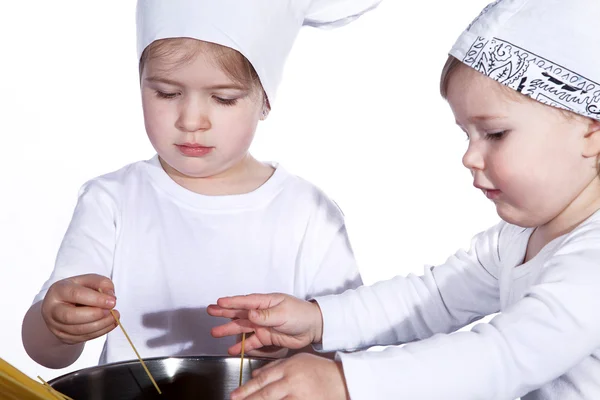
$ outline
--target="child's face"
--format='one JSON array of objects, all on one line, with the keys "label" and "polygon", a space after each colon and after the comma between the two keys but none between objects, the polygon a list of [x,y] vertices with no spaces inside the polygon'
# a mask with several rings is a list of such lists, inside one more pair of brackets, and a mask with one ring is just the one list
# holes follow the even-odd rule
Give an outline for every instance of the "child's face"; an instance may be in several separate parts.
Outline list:
[{"label": "child's face", "polygon": [[145,64],[141,79],[142,101],[146,131],[152,144],[163,161],[178,172],[187,176],[199,178],[221,176],[234,169],[245,159],[263,110],[263,99],[259,88],[244,88],[230,79],[215,63],[210,52],[206,51],[201,53],[189,62],[176,67],[159,58],[151,59]]},{"label": "child's face", "polygon": [[448,83],[448,99],[457,123],[466,133],[469,139],[468,148],[463,158],[463,163],[472,173],[476,187],[495,203],[499,216],[507,222],[526,227],[540,226],[552,220],[564,210],[597,176],[595,157],[584,157],[585,137],[589,127],[585,119],[567,118],[559,110],[524,97],[520,99],[507,93],[500,84],[472,69],[461,65],[452,74]]}]

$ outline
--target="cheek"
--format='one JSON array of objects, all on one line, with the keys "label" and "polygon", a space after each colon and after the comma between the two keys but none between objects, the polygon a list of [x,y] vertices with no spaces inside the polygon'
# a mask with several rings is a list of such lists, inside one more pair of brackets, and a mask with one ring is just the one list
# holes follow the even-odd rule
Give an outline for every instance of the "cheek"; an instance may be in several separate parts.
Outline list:
[{"label": "cheek", "polygon": [[491,158],[494,166],[492,179],[497,186],[506,193],[513,205],[528,210],[533,215],[541,216],[554,214],[563,204],[573,191],[573,185],[577,184],[572,178],[572,150],[565,142],[560,146],[550,142],[538,141],[534,147],[524,142],[516,146],[508,147],[497,152]]},{"label": "cheek", "polygon": [[250,147],[252,143],[253,139],[255,135],[256,125],[257,122],[253,122],[252,120],[248,120],[245,125],[242,125],[235,127],[236,134],[231,136],[229,142],[229,146],[231,150],[235,153],[246,152]]},{"label": "cheek", "polygon": [[488,155],[487,160],[489,177],[497,188],[501,190],[511,197],[517,196],[513,201],[517,201],[521,194],[526,192],[530,193],[532,189],[536,188],[539,184],[540,178],[539,173],[545,174],[545,167],[541,162],[537,154],[528,149],[523,146],[504,146],[496,149]]},{"label": "cheek", "polygon": [[148,136],[152,139],[163,135],[158,135],[158,132],[166,132],[165,128],[170,121],[169,116],[168,108],[154,99],[143,98],[142,99],[142,103],[144,122]]},{"label": "cheek", "polygon": [[227,136],[229,142],[231,142],[232,146],[238,147],[248,145],[253,139],[259,120],[259,114],[254,109],[236,110],[231,109],[224,112],[221,112],[218,118],[213,119],[213,128],[217,128],[217,120],[218,122],[218,129],[217,129],[222,137]]}]

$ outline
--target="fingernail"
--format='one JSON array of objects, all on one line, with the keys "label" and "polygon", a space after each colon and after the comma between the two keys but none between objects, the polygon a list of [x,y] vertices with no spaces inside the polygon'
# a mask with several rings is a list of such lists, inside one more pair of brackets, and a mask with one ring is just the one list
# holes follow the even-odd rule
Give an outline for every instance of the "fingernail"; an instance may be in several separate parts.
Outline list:
[{"label": "fingernail", "polygon": [[116,298],[116,295],[114,291],[112,290],[107,290],[105,293],[112,296]]},{"label": "fingernail", "polygon": [[103,311],[105,317],[109,315],[110,313],[110,311],[105,309]]},{"label": "fingernail", "polygon": [[106,300],[106,305],[112,308],[113,307],[116,305],[116,301],[113,299],[110,299]]}]

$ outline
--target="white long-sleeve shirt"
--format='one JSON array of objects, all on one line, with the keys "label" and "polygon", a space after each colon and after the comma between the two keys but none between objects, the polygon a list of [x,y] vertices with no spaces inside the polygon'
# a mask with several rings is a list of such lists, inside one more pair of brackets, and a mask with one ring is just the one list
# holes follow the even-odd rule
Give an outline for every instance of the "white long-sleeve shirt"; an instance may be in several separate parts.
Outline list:
[{"label": "white long-sleeve shirt", "polygon": [[[349,291],[341,295],[316,298],[323,313],[324,327],[322,351],[362,349],[374,345],[386,345],[413,342],[400,347],[391,347],[381,352],[339,353],[352,400],[391,399],[414,400],[511,400],[523,395],[522,400],[600,400],[600,212],[596,212],[573,231],[550,242],[530,261],[523,263],[531,230],[502,222],[474,238],[469,251],[459,251],[442,265],[426,268],[423,276],[397,277],[387,281]],[[500,311],[489,323],[476,324],[471,331],[452,332],[482,317]]]},{"label": "white long-sleeve shirt", "polygon": [[[313,185],[278,166],[270,179],[255,191],[246,194],[225,196],[204,196],[187,190],[173,181],[161,167],[158,157],[132,164],[115,172],[93,179],[84,185],[70,225],[60,248],[53,273],[34,300],[42,300],[51,284],[59,280],[78,275],[93,273],[109,277],[113,280],[122,321],[143,358],[177,355],[227,354],[227,348],[235,343],[235,337],[216,339],[210,335],[210,328],[225,322],[206,313],[206,308],[220,297],[255,292],[283,292],[302,298],[342,292],[360,285],[361,281],[346,232],[343,215],[337,206]],[[136,358],[123,333],[118,329],[108,333],[100,364]]]}]

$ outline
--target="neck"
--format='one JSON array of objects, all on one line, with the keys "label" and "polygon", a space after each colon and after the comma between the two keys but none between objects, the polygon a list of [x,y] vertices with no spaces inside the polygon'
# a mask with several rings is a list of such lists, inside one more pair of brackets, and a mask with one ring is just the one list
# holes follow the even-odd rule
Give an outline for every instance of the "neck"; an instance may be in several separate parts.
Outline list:
[{"label": "neck", "polygon": [[271,166],[260,162],[253,157],[248,152],[241,160],[231,167],[220,173],[206,177],[194,177],[183,174],[173,168],[159,157],[162,166],[166,173],[177,183],[183,187],[193,192],[204,195],[212,196],[235,195],[248,193],[253,191],[264,184],[272,175],[274,170]]},{"label": "neck", "polygon": [[544,245],[556,238],[570,232],[593,214],[600,209],[600,179],[596,176],[584,189],[565,209],[549,222],[536,228],[535,235],[542,239]]}]

